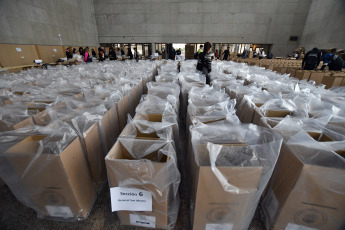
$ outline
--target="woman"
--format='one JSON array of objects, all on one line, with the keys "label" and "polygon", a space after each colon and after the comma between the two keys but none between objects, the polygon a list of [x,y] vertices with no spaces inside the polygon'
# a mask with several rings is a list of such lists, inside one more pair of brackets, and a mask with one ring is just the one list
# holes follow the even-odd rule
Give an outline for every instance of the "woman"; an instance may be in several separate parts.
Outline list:
[{"label": "woman", "polygon": [[89,53],[89,49],[88,46],[85,50],[84,55],[84,62],[92,62],[92,59]]},{"label": "woman", "polygon": [[99,57],[99,61],[102,62],[104,61],[105,57],[104,51],[100,46],[98,49]]},{"label": "woman", "polygon": [[109,60],[117,60],[116,54],[113,47],[110,47],[109,50]]},{"label": "woman", "polygon": [[203,52],[199,53],[198,57],[197,70],[201,71],[206,77],[206,84],[210,84],[211,79],[210,75],[211,69],[212,68],[211,65],[212,59],[210,53],[212,45],[209,41],[204,44],[204,48]]}]

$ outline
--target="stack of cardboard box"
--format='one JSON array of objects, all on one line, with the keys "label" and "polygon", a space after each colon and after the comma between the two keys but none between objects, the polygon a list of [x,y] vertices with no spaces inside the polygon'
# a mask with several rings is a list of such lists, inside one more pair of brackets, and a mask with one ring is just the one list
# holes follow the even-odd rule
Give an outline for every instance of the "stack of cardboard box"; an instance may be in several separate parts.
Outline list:
[{"label": "stack of cardboard box", "polygon": [[[117,211],[122,226],[125,225],[137,226],[161,229],[172,229],[176,223],[179,205],[179,198],[178,189],[180,182],[180,175],[177,164],[178,150],[179,137],[178,132],[179,95],[180,89],[176,83],[158,82],[156,83],[148,83],[148,95],[146,95],[138,106],[133,120],[129,118],[130,121],[121,133],[117,141],[105,158],[108,175],[108,180],[111,192],[113,211]],[[127,202],[127,206],[121,209],[120,199],[124,193],[115,193],[119,189],[127,194],[135,194],[139,190],[143,194],[148,194],[147,200],[134,200],[130,201],[121,199],[121,202]]]}]

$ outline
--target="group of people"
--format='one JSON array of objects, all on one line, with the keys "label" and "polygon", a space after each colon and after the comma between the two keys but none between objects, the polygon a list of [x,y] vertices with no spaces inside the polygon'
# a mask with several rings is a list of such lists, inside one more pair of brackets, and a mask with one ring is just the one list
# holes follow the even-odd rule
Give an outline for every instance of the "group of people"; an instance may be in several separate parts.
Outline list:
[{"label": "group of people", "polygon": [[338,55],[335,53],[337,49],[333,49],[329,52],[323,55],[321,51],[317,48],[316,47],[306,53],[303,59],[302,64],[303,69],[308,70],[316,70],[316,69],[319,65],[322,59],[323,63],[323,64],[320,70],[324,70],[328,65],[329,70],[334,71],[341,71],[343,67],[344,68],[345,64],[344,60]]},{"label": "group of people", "polygon": [[[214,56],[216,60],[221,58],[221,56],[223,61],[229,60],[228,59],[230,55],[230,47],[227,47],[227,49],[223,51],[223,52],[221,55],[217,48],[214,53]],[[267,59],[271,59],[273,58],[273,54],[269,52],[268,52],[267,56],[265,53],[263,48],[262,48],[257,52],[255,51],[253,55],[254,58],[259,57],[259,59],[264,59],[262,58],[267,57]],[[242,53],[243,54],[238,54],[237,56],[243,59],[247,58],[248,56],[248,50],[246,49],[244,49]],[[202,52],[203,52],[203,45],[200,45],[199,49],[198,50],[194,55],[194,59],[198,59],[198,55]]]},{"label": "group of people", "polygon": [[[181,58],[182,52],[181,48],[180,48],[176,50],[174,49],[176,48],[172,48],[172,51],[170,52],[169,59],[174,60],[180,60]],[[157,50],[156,52],[158,53]]]},{"label": "group of people", "polygon": [[[212,48],[212,44],[210,42],[206,42],[204,45],[200,45],[200,49],[196,52],[198,61],[196,67],[196,69],[206,76],[206,84],[210,84],[211,80],[211,76],[210,74],[212,70],[212,57],[210,53]],[[333,49],[330,52],[323,55],[323,64],[320,70],[324,70],[328,66],[329,70],[340,71],[344,68],[344,60],[334,52],[337,50]],[[320,63],[322,55],[321,51],[317,48],[313,48],[311,51],[307,52],[303,59],[302,66],[305,70],[315,70]],[[230,52],[229,53],[229,46],[223,53],[223,60],[227,60]],[[264,51],[265,50],[261,49],[258,55],[261,60],[264,55]],[[217,56],[219,50],[216,50],[215,55]]]},{"label": "group of people", "polygon": [[[89,47],[83,48],[84,47],[79,47],[78,51],[70,46],[65,50],[66,54],[67,60],[76,59],[80,59],[84,62],[92,62],[93,58],[97,60],[97,55],[95,50],[91,48],[91,53]],[[98,50],[98,59],[101,63],[103,61],[107,58],[109,58],[109,60],[117,60],[119,56],[123,62],[126,58],[124,49],[122,48],[117,48],[115,53],[115,51],[114,47],[110,47],[109,50],[109,54],[107,54],[107,52],[105,48],[99,47]],[[134,59],[138,61],[139,59],[139,55],[136,48],[134,48],[134,55],[132,52],[130,48],[129,47],[127,54],[130,60]]]}]

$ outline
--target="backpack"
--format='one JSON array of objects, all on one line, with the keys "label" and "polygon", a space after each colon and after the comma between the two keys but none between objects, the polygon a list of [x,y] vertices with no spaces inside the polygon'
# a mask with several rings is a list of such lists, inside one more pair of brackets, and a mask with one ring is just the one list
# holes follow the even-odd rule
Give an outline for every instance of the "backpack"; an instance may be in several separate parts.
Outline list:
[{"label": "backpack", "polygon": [[318,61],[318,55],[315,53],[310,53],[307,58],[305,62],[305,66],[307,67],[311,67],[313,68],[317,65]]}]

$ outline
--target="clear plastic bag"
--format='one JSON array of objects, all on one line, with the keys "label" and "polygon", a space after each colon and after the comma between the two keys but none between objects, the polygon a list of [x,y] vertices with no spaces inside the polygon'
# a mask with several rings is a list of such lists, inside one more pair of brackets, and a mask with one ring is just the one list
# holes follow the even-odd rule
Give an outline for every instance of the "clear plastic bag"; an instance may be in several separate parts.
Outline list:
[{"label": "clear plastic bag", "polygon": [[56,121],[45,127],[25,128],[19,130],[0,133],[1,148],[0,163],[0,176],[4,180],[18,200],[36,211],[39,217],[57,220],[70,221],[79,220],[87,218],[96,199],[96,191],[91,176],[84,149],[76,134],[70,126],[62,122]]},{"label": "clear plastic bag", "polygon": [[[270,178],[279,155],[282,142],[282,138],[272,130],[252,125],[237,125],[212,123],[206,125],[200,123],[190,128],[193,153],[190,153],[191,157],[190,161],[191,175],[191,192],[192,218],[194,215],[193,227],[196,229],[202,229],[211,224],[217,224],[223,227],[231,225],[235,229],[247,229],[253,217],[260,198]],[[203,217],[204,213],[208,213],[208,218]],[[219,218],[214,217],[217,213]]]},{"label": "clear plastic bag", "polygon": [[175,225],[177,219],[179,206],[179,197],[178,188],[181,180],[177,165],[176,153],[171,142],[167,142],[162,140],[149,140],[125,138],[119,138],[105,159],[107,167],[109,184],[110,187],[117,187],[130,189],[132,188],[145,190],[152,194],[152,212],[138,211],[118,211],[117,214],[122,225],[133,225],[132,219],[137,216],[145,219],[149,223],[151,227],[162,229],[172,229]]}]

